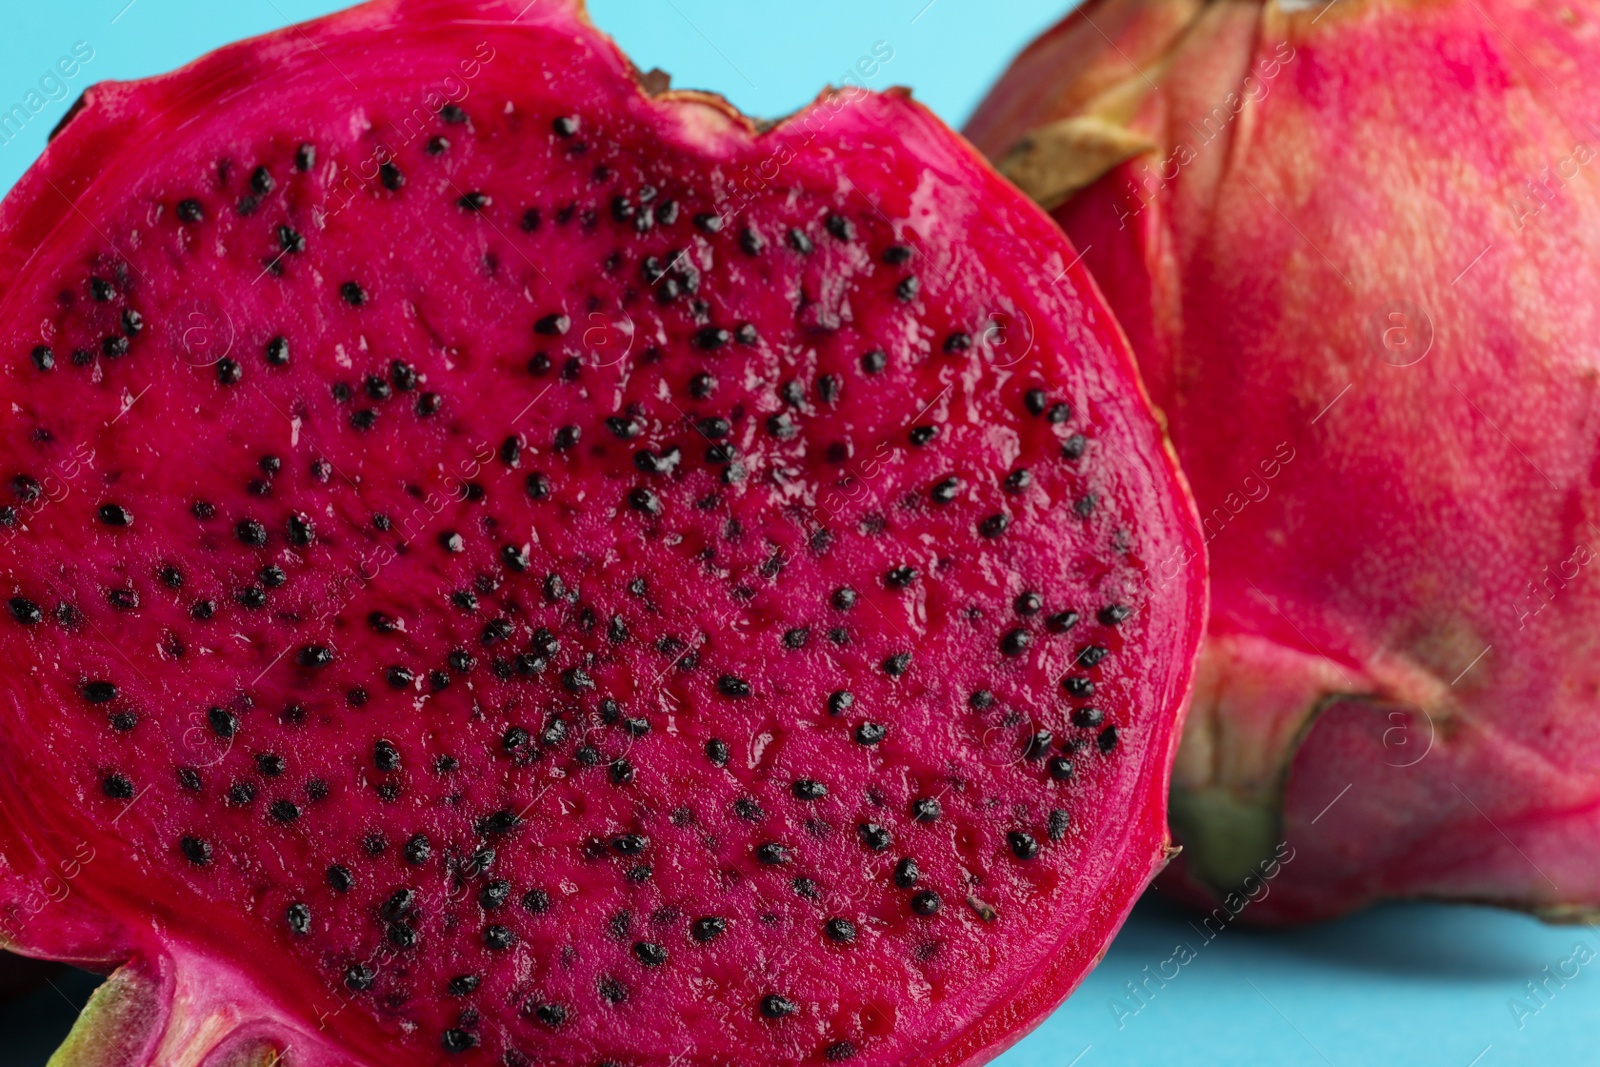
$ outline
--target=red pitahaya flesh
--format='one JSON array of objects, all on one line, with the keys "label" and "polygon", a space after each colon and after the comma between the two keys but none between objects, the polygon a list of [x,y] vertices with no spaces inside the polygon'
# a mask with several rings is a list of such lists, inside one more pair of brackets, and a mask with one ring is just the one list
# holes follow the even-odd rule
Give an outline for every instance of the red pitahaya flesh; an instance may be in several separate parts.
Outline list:
[{"label": "red pitahaya flesh", "polygon": [[68,1043],[69,1064],[431,1064],[446,1056],[502,1064],[979,1063],[1011,1043],[1059,1003],[1094,962],[1167,851],[1163,799],[1205,607],[1197,522],[1119,332],[1056,226],[906,94],[836,93],[763,133],[718,99],[639,76],[572,2],[390,0],[224,50],[169,78],[96,88],[0,210],[3,562],[0,928],[24,953],[118,969]]},{"label": "red pitahaya flesh", "polygon": [[1390,896],[1495,902],[1557,919],[1593,918],[1600,906],[1600,707],[1600,587],[1594,582],[1597,494],[1594,399],[1600,286],[1600,198],[1587,171],[1597,142],[1586,91],[1600,53],[1600,8],[1592,3],[1148,3],[1108,0],[1089,4],[1027,50],[971,121],[970,134],[1066,226],[1125,326],[1194,488],[1216,577],[1208,635],[1174,780],[1172,810],[1189,887],[1217,896],[1264,877],[1246,917],[1279,922],[1329,916]]}]

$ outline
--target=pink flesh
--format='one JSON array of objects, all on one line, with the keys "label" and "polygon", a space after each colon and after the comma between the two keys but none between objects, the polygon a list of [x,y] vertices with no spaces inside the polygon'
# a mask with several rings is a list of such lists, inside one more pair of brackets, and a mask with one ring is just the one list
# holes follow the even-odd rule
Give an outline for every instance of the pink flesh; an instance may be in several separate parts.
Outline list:
[{"label": "pink flesh", "polygon": [[[1193,552],[1199,532],[1117,332],[1056,228],[906,97],[831,98],[760,138],[715,100],[646,97],[611,44],[563,6],[473,4],[383,3],[227,50],[167,79],[101,87],[0,211],[18,268],[1,268],[5,470],[43,482],[3,555],[6,589],[46,612],[35,626],[0,617],[7,928],[30,953],[102,961],[137,958],[315,1055],[386,1064],[435,1062],[443,1041],[476,1041],[468,1059],[494,1063],[511,1049],[539,1063],[764,1062],[964,1063],[988,1058],[1042,1018],[1088,970],[1165,853],[1163,792],[1204,608],[1197,565],[1157,581],[1157,565]],[[641,261],[686,249],[699,289],[662,302]],[[561,644],[541,673],[497,679],[490,662],[527,652],[539,626]],[[40,874],[91,848],[65,903],[29,903]],[[728,417],[745,479],[726,484],[700,419]],[[378,909],[400,887],[415,890],[409,949],[391,946]],[[363,384],[400,359],[417,372],[416,389],[373,400]],[[1076,775],[1061,783],[1024,746],[1039,728]],[[448,123],[423,94],[454,76],[466,122]],[[391,146],[404,186],[359,178],[381,141]],[[144,319],[125,356],[100,355],[126,307]],[[257,609],[235,601],[269,563],[287,575]],[[758,338],[705,349],[699,331],[748,323]],[[1114,747],[1068,717],[1091,703],[1117,731]],[[640,188],[678,209],[639,233]],[[635,453],[678,446],[672,473],[645,474]],[[1029,389],[1072,408],[1061,423],[1025,410]],[[853,945],[830,943],[822,924],[836,915],[856,924]],[[603,712],[606,697],[649,727],[641,737]],[[479,894],[497,878],[510,884],[504,908],[485,909]],[[315,521],[314,544],[289,543],[292,514]],[[347,968],[365,962],[375,973],[369,991],[347,989]],[[890,879],[903,856],[922,868],[915,890]],[[1093,700],[1067,698],[1063,675],[1093,680]],[[1048,633],[1046,617],[1070,609],[1082,617],[1068,633]],[[727,932],[700,944],[691,923],[721,917]],[[210,706],[238,716],[231,740],[212,729]],[[96,520],[105,503],[132,511],[127,529]],[[280,224],[305,236],[306,251],[281,254]],[[114,681],[115,700],[88,704],[85,684]],[[247,518],[266,525],[264,548],[235,535]],[[937,821],[911,820],[918,797],[939,798]],[[885,827],[891,846],[865,848],[862,823]],[[1038,858],[1016,857],[1011,831],[1037,839]],[[489,648],[480,635],[498,617],[514,634]],[[762,1016],[773,993],[795,1002],[788,1018]],[[480,976],[472,995],[446,996],[452,977]],[[1022,656],[1000,650],[1015,628],[1033,638]],[[286,911],[308,905],[309,932],[292,934]],[[757,861],[769,841],[788,847],[783,867]],[[185,858],[186,835],[210,846],[209,864]],[[943,901],[937,916],[912,913],[925,889]],[[1093,669],[1072,663],[1091,644],[1110,651]],[[1020,617],[1012,603],[1031,589],[1044,610]],[[288,339],[286,367],[264,358],[274,336]],[[336,892],[324,872],[346,866],[355,888]],[[106,776],[125,777],[134,799],[108,797]],[[476,611],[451,605],[483,575]],[[800,778],[826,785],[822,799],[796,799]],[[398,769],[377,768],[378,741],[398,751]],[[503,741],[512,726],[533,735],[516,756]],[[624,442],[604,422],[620,416],[641,432]],[[655,493],[659,516],[629,504],[640,489]],[[257,165],[272,174],[271,193],[249,193]],[[404,858],[414,834],[431,844],[423,863]],[[1134,609],[1118,626],[1096,620],[1115,603]],[[301,654],[321,644],[333,662],[312,670]],[[766,239],[759,255],[740,249],[747,225]],[[865,723],[887,727],[881,744],[855,740]],[[530,1011],[542,1003],[566,1010],[558,1027]],[[747,698],[719,692],[720,678],[748,681]],[[878,347],[888,366],[869,376],[860,360]],[[292,163],[302,142],[317,149],[308,173]],[[107,602],[117,589],[137,590],[136,610]],[[565,335],[535,326],[556,313],[571,319]],[[33,366],[42,329],[56,366]],[[548,496],[530,500],[529,473],[548,477]],[[854,706],[830,716],[833,691],[853,692]],[[91,276],[114,283],[111,301],[93,299]],[[933,487],[954,475],[954,500],[936,504]],[[534,889],[552,902],[537,915],[520,902]],[[1012,520],[998,537],[979,533],[993,514]],[[905,651],[910,669],[892,678],[882,664]],[[455,649],[477,657],[472,672],[449,667]],[[224,351],[241,380],[220,382]],[[493,924],[516,943],[486,946]]]},{"label": "pink flesh", "polygon": [[[1271,5],[1150,5],[1113,0],[1090,5],[1034,46],[980,111],[969,133],[999,157],[1027,130],[1088,109],[1094,92],[1125,80],[1136,89],[1130,125],[1158,147],[1112,170],[1057,211],[1128,330],[1199,501],[1215,578],[1210,630],[1174,783],[1174,816],[1189,872],[1207,893],[1229,889],[1242,867],[1206,842],[1237,840],[1237,823],[1179,818],[1185,803],[1229,801],[1267,811],[1296,854],[1248,916],[1274,921],[1329,916],[1387,896],[1486,900],[1568,919],[1600,910],[1600,868],[1593,862],[1600,806],[1600,592],[1590,571],[1599,544],[1594,383],[1600,360],[1600,198],[1587,171],[1595,150],[1586,74],[1600,56],[1600,6],[1485,3],[1312,5],[1291,14]],[[1137,80],[1134,68],[1154,70],[1154,89]]]}]

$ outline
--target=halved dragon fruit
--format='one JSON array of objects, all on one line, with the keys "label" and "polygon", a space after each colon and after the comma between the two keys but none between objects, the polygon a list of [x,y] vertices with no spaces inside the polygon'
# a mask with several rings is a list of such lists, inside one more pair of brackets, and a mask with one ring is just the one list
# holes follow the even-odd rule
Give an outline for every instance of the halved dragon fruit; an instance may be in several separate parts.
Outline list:
[{"label": "halved dragon fruit", "polygon": [[499,1064],[976,1063],[1009,1044],[1052,1009],[1091,966],[1167,852],[1163,797],[1204,610],[1197,523],[1117,330],[1055,226],[905,94],[836,93],[763,133],[718,99],[638,75],[572,2],[391,0],[223,50],[172,77],[96,88],[0,211],[3,560],[0,928],[24,953],[119,968],[74,1033],[62,1062],[76,1064],[429,1064],[447,1056]]},{"label": "halved dragon fruit", "polygon": [[1248,920],[1325,918],[1389,896],[1500,903],[1562,920],[1599,917],[1600,600],[1594,389],[1600,361],[1600,201],[1591,171],[1596,147],[1588,74],[1600,57],[1600,6],[1473,0],[1425,4],[1094,0],[1028,48],[972,119],[970,134],[1064,223],[1124,323],[1196,492],[1215,575],[1214,609],[1174,781],[1173,816],[1188,886],[1220,898],[1249,887]]}]

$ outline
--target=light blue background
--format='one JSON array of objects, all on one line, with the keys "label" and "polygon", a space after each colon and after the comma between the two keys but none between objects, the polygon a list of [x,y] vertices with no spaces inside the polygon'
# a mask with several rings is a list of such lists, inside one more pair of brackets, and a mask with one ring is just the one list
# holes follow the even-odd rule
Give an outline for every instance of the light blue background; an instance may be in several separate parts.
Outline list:
[{"label": "light blue background", "polygon": [[[1229,928],[1208,944],[1183,914],[1146,899],[1096,972],[1065,1007],[1001,1061],[1002,1067],[1106,1067],[1142,1064],[1414,1064],[1423,1067],[1473,1067],[1600,1062],[1600,957],[1581,968],[1562,986],[1551,980],[1542,1005],[1524,986],[1573,957],[1575,945],[1600,956],[1600,933],[1587,927],[1550,928],[1519,916],[1479,909],[1413,905],[1387,907],[1338,923],[1288,933]],[[670,70],[677,86],[716,89],[753,114],[776,116],[797,108],[883,41],[895,54],[872,87],[904,83],[950,122],[960,123],[1013,53],[1060,14],[1055,0],[809,0],[780,4],[750,0],[589,0],[595,21],[614,34],[639,65]],[[71,98],[91,80],[135,77],[170,69],[222,43],[332,10],[340,4],[307,0],[63,0],[50,4],[0,0],[0,111],[20,100],[76,41],[89,42],[96,55],[71,86]],[[28,1002],[0,1010],[0,1066],[42,1064],[34,1046],[85,984],[60,979]],[[0,148],[0,188],[8,188],[37,154],[70,98],[54,103],[17,138]],[[1182,941],[1196,956],[1139,1009],[1124,989],[1173,956]],[[1520,1028],[1510,1003],[1519,997],[1527,1007]]]}]

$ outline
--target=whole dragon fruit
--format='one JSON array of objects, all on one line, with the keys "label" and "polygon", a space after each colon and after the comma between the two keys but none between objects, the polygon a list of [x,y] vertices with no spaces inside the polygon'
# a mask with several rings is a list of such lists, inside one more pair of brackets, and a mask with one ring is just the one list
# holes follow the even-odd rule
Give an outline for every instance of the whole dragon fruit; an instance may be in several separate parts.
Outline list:
[{"label": "whole dragon fruit", "polygon": [[1490,901],[1557,919],[1593,918],[1600,906],[1600,585],[1592,572],[1599,532],[1600,200],[1590,168],[1600,133],[1587,91],[1600,51],[1600,8],[1593,3],[1173,2],[1095,0],[1026,50],[972,119],[969,134],[1064,225],[1124,324],[1196,493],[1215,578],[1207,643],[1174,779],[1172,813],[1188,883],[1263,921],[1324,917],[1388,896]]},{"label": "whole dragon fruit", "polygon": [[223,50],[168,78],[94,88],[0,210],[0,562],[0,858],[0,932],[27,954],[116,969],[57,1062],[112,1065],[556,1064],[968,1064],[989,1058],[1049,1013],[1092,965],[1167,852],[1163,798],[1205,610],[1200,566],[1157,574],[1156,562],[1199,552],[1199,527],[1117,329],[1056,226],[906,94],[836,93],[763,132],[718,99],[636,73],[572,0],[389,0]]}]

